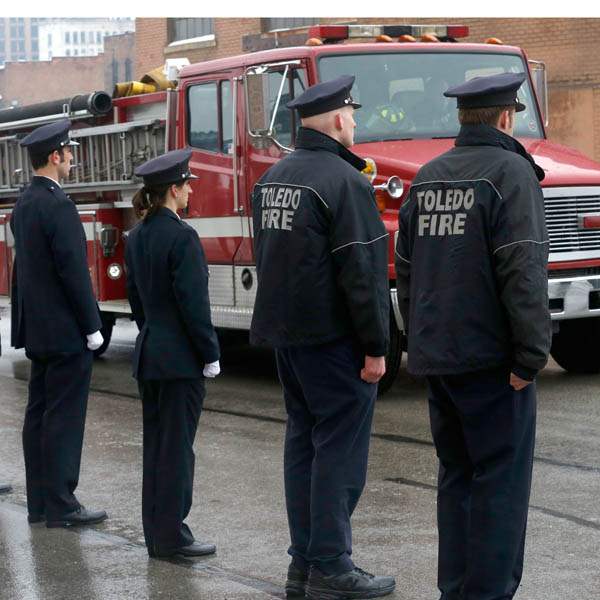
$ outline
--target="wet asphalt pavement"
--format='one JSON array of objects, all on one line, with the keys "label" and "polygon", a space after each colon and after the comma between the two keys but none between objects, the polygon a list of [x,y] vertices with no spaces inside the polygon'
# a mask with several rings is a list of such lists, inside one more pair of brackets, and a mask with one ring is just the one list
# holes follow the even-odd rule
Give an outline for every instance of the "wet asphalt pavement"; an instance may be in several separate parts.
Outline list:
[{"label": "wet asphalt pavement", "polygon": [[[0,483],[12,483],[14,492],[0,496],[0,600],[248,599],[282,598],[288,559],[286,551],[289,542],[283,494],[282,453],[285,414],[271,354],[235,342],[226,347],[222,375],[210,383],[196,441],[196,474],[193,506],[188,522],[197,537],[218,543],[215,557],[161,561],[148,558],[144,545],[140,514],[142,445],[141,408],[129,363],[136,331],[130,322],[119,320],[108,352],[94,364],[78,498],[88,507],[107,509],[110,519],[101,525],[77,530],[46,529],[43,525],[28,526],[26,520],[24,471],[20,437],[27,392],[28,362],[23,352],[9,348],[10,335],[7,310],[0,310],[3,353],[0,363]],[[569,376],[553,363],[539,377],[538,434],[524,576],[517,600],[588,600],[600,598],[600,376]],[[437,463],[430,436],[424,383],[402,372],[391,391],[379,400],[374,422],[367,487],[353,519],[355,562],[368,571],[396,576],[395,600],[436,600],[436,557],[435,490]]]}]

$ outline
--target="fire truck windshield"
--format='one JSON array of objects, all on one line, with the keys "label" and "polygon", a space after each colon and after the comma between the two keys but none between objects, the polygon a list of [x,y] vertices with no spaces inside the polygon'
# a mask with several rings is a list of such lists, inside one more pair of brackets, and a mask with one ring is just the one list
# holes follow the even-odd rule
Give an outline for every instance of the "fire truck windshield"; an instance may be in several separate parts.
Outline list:
[{"label": "fire truck windshield", "polygon": [[[363,107],[354,114],[356,122],[355,143],[403,139],[455,137],[460,128],[457,116],[456,100],[444,97],[443,92],[450,87],[475,77],[508,72],[519,72],[528,71],[522,56],[496,53],[414,52],[325,55],[319,59],[320,81],[329,80],[344,74],[354,74],[356,79],[352,92],[353,96]],[[539,115],[528,79],[518,92],[519,100],[527,106],[526,110],[516,115],[514,136],[539,138],[543,135]]]}]

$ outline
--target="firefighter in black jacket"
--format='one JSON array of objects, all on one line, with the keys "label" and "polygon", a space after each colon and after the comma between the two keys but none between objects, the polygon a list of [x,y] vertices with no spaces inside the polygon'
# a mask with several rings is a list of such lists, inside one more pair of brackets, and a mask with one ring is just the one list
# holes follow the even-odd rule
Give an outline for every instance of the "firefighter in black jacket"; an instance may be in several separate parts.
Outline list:
[{"label": "firefighter in black jacket", "polygon": [[185,521],[192,503],[195,458],[193,444],[205,395],[205,377],[215,377],[219,372],[219,345],[211,320],[208,290],[208,270],[202,247],[195,230],[179,218],[177,211],[186,207],[191,189],[189,179],[195,179],[188,167],[191,149],[171,151],[136,168],[136,175],[143,177],[144,186],[135,196],[133,202],[137,215],[144,218],[129,234],[126,247],[127,291],[134,318],[140,331],[136,343],[133,361],[133,375],[137,379],[143,406],[143,484],[142,511],[144,534],[149,555],[155,557],[208,555],[217,551],[214,544],[196,541]]},{"label": "firefighter in black jacket", "polygon": [[350,519],[365,484],[370,433],[378,380],[384,373],[389,334],[389,297],[387,273],[387,250],[388,236],[377,211],[372,186],[360,172],[366,163],[347,149],[353,143],[354,109],[359,107],[349,95],[355,77],[347,76],[312,86],[286,106],[297,109],[302,120],[294,152],[271,167],[256,184],[252,197],[258,287],[251,329],[251,343],[274,347],[288,415],[284,462],[286,501],[291,538],[289,553],[292,557],[286,588],[289,596],[306,594],[307,598],[345,598],[350,591],[353,598],[382,596],[393,591],[395,583],[392,577],[374,577],[355,567],[351,559],[351,536]]},{"label": "firefighter in black jacket", "polygon": [[444,600],[503,600],[513,598],[521,578],[534,446],[536,405],[535,374],[546,365],[551,339],[547,284],[548,239],[540,181],[545,173],[512,135],[515,113],[526,108],[515,98],[526,74],[504,74],[474,79],[444,93],[449,97],[457,97],[461,127],[454,148],[422,167],[400,212],[400,230],[396,252],[397,287],[402,314],[408,333],[408,371],[427,377],[432,432],[439,460],[438,509],[439,549],[438,582]]},{"label": "firefighter in black jacket", "polygon": [[95,523],[106,519],[105,511],[87,511],[73,495],[78,483],[88,395],[94,350],[102,344],[101,323],[88,269],[85,234],[74,203],[63,191],[58,180],[68,178],[72,158],[69,120],[62,120],[36,129],[20,142],[28,150],[34,173],[31,183],[17,200],[11,219],[16,254],[11,293],[12,315],[11,335],[13,347],[24,348],[31,363],[29,394],[23,429],[23,441],[27,490],[28,518],[30,523],[46,520],[48,527]]}]

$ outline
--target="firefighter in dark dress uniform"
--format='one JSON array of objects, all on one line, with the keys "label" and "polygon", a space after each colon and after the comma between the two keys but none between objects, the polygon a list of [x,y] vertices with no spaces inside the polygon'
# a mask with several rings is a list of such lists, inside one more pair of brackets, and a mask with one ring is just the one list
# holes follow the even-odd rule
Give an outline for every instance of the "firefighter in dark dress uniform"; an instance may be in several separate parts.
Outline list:
[{"label": "firefighter in dark dress uniform", "polygon": [[88,269],[85,234],[74,203],[62,190],[59,180],[68,178],[72,158],[69,120],[62,120],[36,129],[20,142],[27,148],[34,172],[31,182],[17,200],[11,219],[16,254],[11,291],[12,317],[12,346],[24,349],[31,362],[29,397],[23,428],[23,441],[27,490],[28,518],[30,523],[46,520],[47,527],[96,523],[106,519],[106,512],[86,510],[73,495],[78,484],[88,396],[94,350],[102,345],[101,322]]},{"label": "firefighter in dark dress uniform", "polygon": [[378,597],[392,592],[396,584],[392,577],[375,577],[354,566],[352,554],[350,519],[365,485],[370,434],[378,381],[385,371],[385,356],[389,341],[389,293],[387,273],[387,234],[376,208],[373,187],[360,172],[366,163],[347,149],[353,144],[355,103],[349,94],[355,77],[346,76],[313,86],[286,106],[298,110],[302,120],[295,151],[271,167],[255,186],[252,196],[258,287],[251,329],[251,343],[274,347],[288,417],[285,442],[284,467],[287,512],[291,538],[289,552],[292,557],[286,585],[287,595],[313,598]]},{"label": "firefighter in dark dress uniform", "polygon": [[513,597],[521,580],[535,435],[536,398],[535,375],[545,366],[552,339],[547,286],[548,239],[540,181],[545,173],[512,135],[516,113],[526,108],[517,100],[517,91],[525,79],[525,74],[505,74],[473,79],[444,93],[448,97],[457,97],[461,129],[454,148],[422,167],[400,212],[400,230],[396,252],[397,287],[401,309],[408,332],[408,368],[411,373],[427,376],[432,433],[439,459],[438,506],[439,551],[438,584],[444,600],[505,600]]},{"label": "firefighter in dark dress uniform", "polygon": [[127,291],[134,318],[140,331],[136,343],[133,361],[133,375],[137,379],[143,406],[143,484],[142,511],[144,534],[149,555],[155,557],[208,555],[217,551],[214,544],[196,541],[185,521],[192,504],[195,459],[193,445],[205,394],[205,377],[213,377],[219,374],[219,345],[211,320],[208,290],[208,270],[201,243],[195,230],[179,218],[177,211],[186,207],[191,188],[188,180],[197,178],[188,169],[191,149],[171,151],[136,168],[136,175],[143,177],[144,186],[132,200],[137,214],[144,218],[129,234],[126,247]]}]

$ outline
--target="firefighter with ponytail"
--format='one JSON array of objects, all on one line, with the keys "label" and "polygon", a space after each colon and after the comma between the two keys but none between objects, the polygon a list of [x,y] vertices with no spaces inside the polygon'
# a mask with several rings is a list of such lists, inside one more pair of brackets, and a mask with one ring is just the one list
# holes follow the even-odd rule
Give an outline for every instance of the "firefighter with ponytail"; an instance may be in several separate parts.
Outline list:
[{"label": "firefighter with ponytail", "polygon": [[211,320],[208,290],[208,270],[203,250],[196,231],[178,217],[177,211],[184,209],[192,192],[189,180],[196,179],[188,167],[191,150],[183,149],[170,152],[147,162],[136,169],[135,174],[143,178],[144,185],[133,198],[134,209],[142,221],[129,233],[126,252],[128,298],[139,330],[133,361],[133,376],[137,379],[143,407],[143,477],[142,510],[144,534],[149,556],[158,558],[176,555],[197,556],[212,554],[217,550],[214,544],[197,541],[185,521],[191,507],[195,459],[193,445],[205,393],[205,378],[219,375],[219,345]]}]

